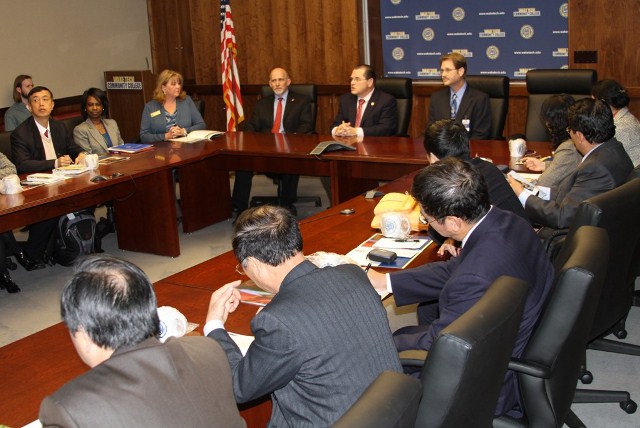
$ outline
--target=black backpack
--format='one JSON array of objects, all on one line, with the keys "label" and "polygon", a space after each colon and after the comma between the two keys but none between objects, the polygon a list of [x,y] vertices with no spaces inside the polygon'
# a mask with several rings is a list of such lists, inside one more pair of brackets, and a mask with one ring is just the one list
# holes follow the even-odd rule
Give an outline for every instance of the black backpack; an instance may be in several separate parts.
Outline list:
[{"label": "black backpack", "polygon": [[96,221],[94,216],[91,212],[85,211],[81,211],[61,216],[58,222],[58,228],[56,231],[56,243],[53,254],[55,261],[59,264],[65,266],[71,266],[79,257],[90,254],[95,252],[95,243]]}]

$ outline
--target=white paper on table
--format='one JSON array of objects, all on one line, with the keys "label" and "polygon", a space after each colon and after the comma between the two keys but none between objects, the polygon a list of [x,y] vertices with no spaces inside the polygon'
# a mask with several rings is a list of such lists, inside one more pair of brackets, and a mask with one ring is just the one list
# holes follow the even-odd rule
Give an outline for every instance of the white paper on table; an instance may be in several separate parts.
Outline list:
[{"label": "white paper on table", "polygon": [[425,244],[426,240],[422,240],[413,238],[404,239],[384,238],[380,238],[374,245],[374,247],[379,248],[396,250],[394,249],[405,249],[416,250],[421,248]]},{"label": "white paper on table", "polygon": [[36,420],[22,427],[25,428],[43,428],[43,426],[41,422],[38,420]]},{"label": "white paper on table", "polygon": [[243,356],[245,356],[251,344],[255,340],[254,336],[245,335],[229,332],[228,333],[231,338],[237,345],[240,349]]}]

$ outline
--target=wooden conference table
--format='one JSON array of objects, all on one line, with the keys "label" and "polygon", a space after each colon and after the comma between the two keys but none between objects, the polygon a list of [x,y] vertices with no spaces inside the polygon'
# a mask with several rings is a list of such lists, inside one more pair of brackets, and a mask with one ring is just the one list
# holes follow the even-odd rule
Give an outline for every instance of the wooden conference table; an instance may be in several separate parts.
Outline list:
[{"label": "wooden conference table", "polygon": [[[0,401],[0,425],[21,426],[36,419],[41,400],[67,382],[88,370],[77,356],[64,325],[60,323],[0,348],[0,383],[5,393]],[[177,307],[190,321],[203,325],[211,292],[228,282],[242,278],[234,269],[237,262],[232,252],[228,252],[157,282],[155,286],[159,306],[166,305]],[[362,196],[357,196],[301,222],[305,253],[309,254],[319,250],[346,253],[374,233],[370,226],[374,208],[380,198],[366,199]],[[256,310],[255,306],[241,304],[236,312],[230,315],[226,327],[231,331],[250,335],[250,321]],[[243,406],[242,414],[250,427],[263,427],[270,416],[270,402],[262,400],[251,406]],[[473,142],[473,152],[493,159],[495,163],[509,164],[508,151],[496,144],[485,142]],[[386,185],[380,190],[404,192],[410,189],[413,173]],[[434,246],[429,246],[410,266],[415,266],[438,259]],[[339,212],[345,208],[355,208],[355,214],[342,216]],[[550,150],[541,145],[535,149],[542,155],[547,154]]]}]

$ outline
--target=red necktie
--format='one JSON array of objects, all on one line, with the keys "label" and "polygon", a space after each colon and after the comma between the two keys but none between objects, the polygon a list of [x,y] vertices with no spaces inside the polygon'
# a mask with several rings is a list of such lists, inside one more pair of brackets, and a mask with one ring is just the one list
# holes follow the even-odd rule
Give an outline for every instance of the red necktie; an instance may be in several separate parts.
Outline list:
[{"label": "red necktie", "polygon": [[282,101],[282,97],[279,97],[274,121],[272,129],[272,133],[280,133],[280,127],[282,119],[283,110]]},{"label": "red necktie", "polygon": [[45,138],[48,138],[49,137],[48,133],[48,130],[49,129],[45,130],[44,134]]},{"label": "red necktie", "polygon": [[357,112],[355,122],[355,128],[361,127],[360,126],[360,125],[362,114],[363,106],[365,102],[365,100],[363,99],[359,99],[358,102]]}]

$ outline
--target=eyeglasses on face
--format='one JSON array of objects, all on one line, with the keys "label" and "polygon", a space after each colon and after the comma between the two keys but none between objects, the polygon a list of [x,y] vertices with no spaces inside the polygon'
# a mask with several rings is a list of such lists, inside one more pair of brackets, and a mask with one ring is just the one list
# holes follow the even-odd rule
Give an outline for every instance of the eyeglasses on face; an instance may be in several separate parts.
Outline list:
[{"label": "eyeglasses on face", "polygon": [[238,274],[242,275],[246,275],[246,274],[243,267],[243,263],[245,259],[244,259],[238,263],[235,268],[235,270]]}]

